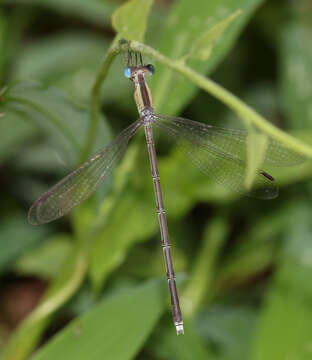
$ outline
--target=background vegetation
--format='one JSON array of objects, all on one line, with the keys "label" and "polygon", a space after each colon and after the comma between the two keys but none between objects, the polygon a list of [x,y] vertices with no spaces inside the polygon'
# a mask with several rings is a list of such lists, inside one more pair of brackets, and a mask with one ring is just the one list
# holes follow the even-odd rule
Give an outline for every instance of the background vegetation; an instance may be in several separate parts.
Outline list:
[{"label": "background vegetation", "polygon": [[[89,151],[86,145],[91,138],[92,152],[103,147],[121,130],[137,118],[131,84],[124,78],[120,57],[116,58],[100,91],[100,119],[94,140],[88,131],[92,122],[91,103],[92,88],[103,58],[116,35],[110,23],[112,14],[124,2],[115,0],[10,0],[2,2],[0,10],[0,75],[2,82],[0,105],[0,268],[1,272],[0,353],[3,359],[133,359],[291,360],[312,359],[312,224],[311,209],[312,187],[312,166],[310,160],[297,167],[269,169],[280,184],[280,197],[270,202],[240,197],[212,183],[196,169],[165,139],[159,139],[160,170],[185,322],[185,336],[177,337],[172,323],[148,161],[142,135],[135,138],[114,175],[93,197],[64,219],[37,228],[27,223],[27,210],[34,199],[74,168]],[[188,58],[187,64],[201,74],[208,75],[287,133],[311,143],[312,113],[312,6],[310,1],[270,0],[202,0],[156,1],[146,21],[152,1],[133,0],[115,15],[115,28],[128,38],[142,41],[146,25],[145,42],[171,59]],[[159,62],[151,82],[157,112],[183,116],[206,123],[237,128],[246,126],[262,128],[265,120],[256,125],[251,117],[239,116],[198,85]],[[302,145],[301,152],[309,156],[312,148]]]}]

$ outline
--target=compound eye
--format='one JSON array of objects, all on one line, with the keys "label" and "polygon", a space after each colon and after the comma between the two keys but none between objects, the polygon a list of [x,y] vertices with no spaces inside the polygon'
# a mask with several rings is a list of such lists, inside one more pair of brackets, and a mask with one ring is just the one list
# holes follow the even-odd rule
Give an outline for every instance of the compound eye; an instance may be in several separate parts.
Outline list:
[{"label": "compound eye", "polygon": [[131,67],[126,67],[124,70],[124,76],[127,78],[131,78]]},{"label": "compound eye", "polygon": [[147,66],[146,64],[146,68],[149,70],[149,74],[152,75],[155,73],[155,68],[152,64],[148,64]]}]

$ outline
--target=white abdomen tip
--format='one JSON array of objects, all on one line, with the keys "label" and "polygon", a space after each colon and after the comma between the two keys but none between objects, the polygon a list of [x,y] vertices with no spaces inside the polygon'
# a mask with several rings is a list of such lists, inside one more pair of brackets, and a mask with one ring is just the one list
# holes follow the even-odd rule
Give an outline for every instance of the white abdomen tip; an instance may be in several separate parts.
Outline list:
[{"label": "white abdomen tip", "polygon": [[184,328],[183,323],[181,324],[176,324],[176,327],[177,335],[184,334]]}]

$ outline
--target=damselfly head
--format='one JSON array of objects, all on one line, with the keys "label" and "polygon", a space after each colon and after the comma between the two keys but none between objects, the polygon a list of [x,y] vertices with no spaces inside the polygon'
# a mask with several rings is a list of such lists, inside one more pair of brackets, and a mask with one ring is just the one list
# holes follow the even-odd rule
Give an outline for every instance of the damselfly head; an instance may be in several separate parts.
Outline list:
[{"label": "damselfly head", "polygon": [[154,74],[155,70],[154,66],[151,64],[144,64],[142,54],[137,51],[133,51],[130,46],[130,42],[122,38],[119,42],[123,59],[123,62],[125,66],[124,71],[124,76],[132,80],[136,78],[139,73],[143,74],[145,76],[150,76]]},{"label": "damselfly head", "polygon": [[141,73],[147,76],[151,76],[155,73],[155,69],[153,65],[151,64],[146,64],[148,65],[132,66],[127,66],[124,70],[124,76],[132,80],[135,78],[138,73]]}]

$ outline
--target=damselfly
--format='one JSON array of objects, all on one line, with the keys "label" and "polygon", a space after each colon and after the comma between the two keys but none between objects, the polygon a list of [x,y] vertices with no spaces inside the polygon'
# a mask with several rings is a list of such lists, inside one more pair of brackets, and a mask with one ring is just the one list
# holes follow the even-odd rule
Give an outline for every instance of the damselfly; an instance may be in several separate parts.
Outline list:
[{"label": "damselfly", "polygon": [[[178,334],[183,334],[184,330],[182,316],[180,308],[170,247],[167,223],[160,181],[153,135],[154,126],[168,134],[180,144],[182,150],[193,163],[209,177],[224,186],[236,192],[257,198],[268,199],[275,198],[279,193],[273,177],[261,169],[257,170],[252,185],[246,188],[245,177],[246,173],[248,133],[240,130],[232,130],[212,126],[182,118],[156,114],[154,112],[151,92],[145,79],[154,74],[154,66],[150,64],[144,64],[141,53],[131,52],[128,47],[126,64],[124,75],[134,83],[134,97],[140,118],[120,133],[115,140],[54,186],[37,200],[33,204],[29,211],[28,218],[30,223],[38,225],[52,221],[66,214],[72,209],[90,196],[98,187],[104,179],[108,177],[126,150],[129,141],[140,128],[144,128],[150,162],[163,250],[171,299],[173,319]],[[267,147],[263,161],[263,165],[272,165],[285,166],[297,164],[303,160],[301,156],[274,139],[268,138]]]}]

